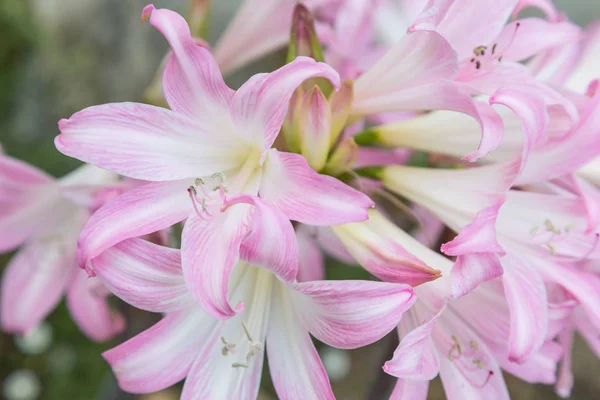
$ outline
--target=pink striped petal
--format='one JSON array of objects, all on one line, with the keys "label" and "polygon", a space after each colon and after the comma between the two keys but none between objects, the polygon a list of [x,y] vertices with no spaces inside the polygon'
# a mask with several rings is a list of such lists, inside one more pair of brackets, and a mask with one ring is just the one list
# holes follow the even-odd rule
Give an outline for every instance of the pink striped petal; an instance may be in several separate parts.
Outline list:
[{"label": "pink striped petal", "polygon": [[360,347],[374,342],[389,333],[399,322],[402,316],[412,305],[416,299],[411,287],[407,285],[381,282],[363,281],[317,281],[293,284],[292,287],[295,291],[293,297],[296,308],[304,323],[312,334],[321,341],[337,348],[350,349]]},{"label": "pink striped petal", "polygon": [[81,331],[94,341],[101,342],[105,341],[122,332],[125,327],[125,318],[119,313],[112,310],[106,300],[107,294],[102,286],[102,283],[96,278],[90,278],[85,271],[77,269],[73,271],[73,278],[67,290],[67,305],[71,314]]},{"label": "pink striped petal", "polygon": [[271,73],[255,75],[239,88],[234,97],[232,105],[233,118],[240,134],[247,141],[263,149],[269,149],[278,135],[287,112],[290,99],[296,88],[304,81],[309,78],[322,77],[328,79],[337,88],[340,84],[340,78],[336,71],[327,64],[317,62],[311,58],[298,56],[295,60]]},{"label": "pink striped petal", "polygon": [[272,379],[279,398],[283,400],[301,400],[308,399],[331,400],[335,399],[331,389],[328,377],[304,324],[298,317],[295,303],[292,293],[282,285],[278,285],[275,289],[274,299],[272,303],[267,336],[267,346],[269,365]]},{"label": "pink striped petal", "polygon": [[223,319],[228,318],[243,310],[244,306],[241,302],[234,307],[229,303],[228,294],[229,279],[234,267],[240,258],[240,248],[244,238],[247,234],[250,215],[250,206],[239,205],[231,208],[224,212],[210,218],[202,218],[195,214],[189,216],[182,233],[182,268],[186,283],[193,297],[212,317]]},{"label": "pink striped petal", "polygon": [[38,235],[42,235],[52,228],[60,219],[54,217],[60,197],[59,189],[54,179],[43,172],[19,160],[0,154],[0,252],[11,251],[28,239]]},{"label": "pink striped petal", "polygon": [[296,237],[298,248],[299,262],[297,280],[303,282],[319,280],[323,280],[325,276],[325,264],[324,255],[314,239],[304,230],[296,230]]},{"label": "pink striped petal", "polygon": [[229,304],[228,295],[229,278],[236,263],[241,260],[268,269],[286,283],[295,279],[298,269],[298,252],[292,225],[281,213],[265,204],[257,197],[246,195],[240,195],[226,202],[227,210],[207,219],[193,215],[188,219],[182,234],[182,250],[183,272],[188,286],[194,297],[209,313],[217,318],[229,318],[244,308],[241,302],[234,308]]},{"label": "pink striped petal", "polygon": [[[354,86],[354,97],[352,115],[361,116],[389,111],[428,109],[439,108],[435,103],[446,102],[451,99],[451,85],[443,84],[455,75],[458,69],[456,56],[449,43],[438,34],[433,32],[418,32],[404,37],[370,69],[357,79]],[[444,97],[436,100],[435,95]],[[430,107],[427,101],[432,102]]]},{"label": "pink striped petal", "polygon": [[581,167],[596,157],[600,151],[600,143],[597,139],[600,129],[600,95],[593,98],[582,113],[579,122],[572,131],[557,140],[550,141],[543,145],[536,147],[530,154],[527,164],[519,176],[516,183],[523,185],[557,178]]},{"label": "pink striped petal", "polygon": [[101,354],[111,366],[117,378],[120,388],[126,391],[134,393],[148,393],[164,389],[182,380],[188,373],[201,348],[218,328],[218,323],[202,312],[189,310],[169,314],[155,325],[122,344]]},{"label": "pink striped petal", "polygon": [[24,334],[39,324],[56,306],[60,300],[69,281],[74,267],[74,250],[65,249],[56,243],[49,242],[48,244],[40,243],[29,244],[19,251],[8,264],[2,278],[1,289],[1,312],[0,317],[3,330],[20,334]]},{"label": "pink striped petal", "polygon": [[450,42],[453,48],[458,54],[459,59],[463,60],[471,56],[474,48],[480,45],[489,45],[501,31],[511,14],[518,0],[433,0],[428,3],[428,7],[410,28],[408,32],[423,29],[427,30],[434,29]]},{"label": "pink striped petal", "polygon": [[563,354],[560,344],[553,341],[546,341],[539,351],[534,353],[521,363],[512,362],[508,361],[507,350],[501,346],[492,346],[492,350],[503,369],[513,375],[529,383],[537,383],[552,384],[556,382],[557,365]]},{"label": "pink striped petal", "polygon": [[502,275],[503,271],[501,263],[498,255],[494,253],[479,253],[475,252],[460,255],[454,264],[450,273],[452,297],[456,299],[470,292],[482,283]]},{"label": "pink striped petal", "polygon": [[[182,400],[210,399],[257,399],[263,367],[265,338],[270,321],[269,310],[271,299],[271,285],[275,281],[269,273],[253,268],[244,268],[232,281],[232,295],[249,299],[247,308],[240,314],[232,318],[222,325],[221,329],[213,331],[210,337],[205,338],[203,345],[199,349],[198,355],[186,379],[181,397]],[[234,350],[223,355],[223,340],[236,344]],[[261,287],[267,292],[258,292],[253,285],[258,278],[265,285]],[[244,330],[247,329],[255,347],[251,350],[251,342]],[[253,355],[248,356],[251,351]]]},{"label": "pink striped petal", "polygon": [[546,290],[541,276],[523,260],[511,254],[507,254],[501,260],[504,271],[503,277],[504,291],[510,310],[511,325],[508,346],[508,360],[514,362],[522,362],[541,349],[546,339],[548,327],[548,307]]},{"label": "pink striped petal", "polygon": [[439,317],[444,312],[445,305],[430,320],[415,328],[403,337],[399,345],[394,352],[393,358],[384,364],[383,369],[385,372],[393,376],[404,379],[429,381],[437,376],[439,372],[439,356],[434,344],[432,337],[432,332]]},{"label": "pink striped petal", "polygon": [[600,64],[597,55],[600,48],[600,23],[597,21],[589,25],[586,29],[585,34],[585,38],[583,42],[583,48],[579,49],[576,45],[577,51],[577,59],[573,69],[570,73],[565,83],[567,88],[576,92],[583,94],[591,83],[596,79],[600,78],[599,69]]},{"label": "pink striped petal", "polygon": [[150,183],[131,190],[105,205],[92,215],[83,229],[79,238],[78,260],[80,267],[88,269],[88,272],[93,273],[92,259],[116,244],[130,238],[138,237],[167,228],[185,219],[189,214],[192,208],[187,192],[188,181],[176,181],[172,182]]},{"label": "pink striped petal", "polygon": [[426,400],[428,392],[429,386],[429,381],[415,381],[407,379],[398,379],[393,391],[388,400]]},{"label": "pink striped petal", "polygon": [[582,35],[581,28],[569,21],[549,22],[539,18],[525,18],[511,23],[505,26],[500,34],[496,39],[498,49],[505,49],[502,54],[503,59],[515,61],[521,61],[546,50],[558,47],[565,44],[578,42]]},{"label": "pink striped petal", "polygon": [[181,256],[178,250],[156,245],[141,239],[128,239],[103,252],[93,260],[93,268],[97,275],[104,283],[109,290],[123,300],[137,308],[153,312],[172,312],[193,304],[193,300],[187,289],[181,268]]},{"label": "pink striped petal", "polygon": [[298,248],[293,226],[281,211],[266,204],[257,196],[240,195],[235,198],[229,200],[228,204],[242,203],[251,204],[253,208],[251,218],[250,231],[243,241],[239,257],[250,264],[268,269],[285,282],[290,282],[295,279],[298,272]]},{"label": "pink striped petal", "polygon": [[265,160],[260,190],[260,197],[283,212],[289,219],[312,225],[321,226],[339,225],[344,223],[365,221],[368,217],[368,209],[375,204],[367,196],[332,177],[318,174],[309,167],[305,159],[301,155],[270,150]]},{"label": "pink striped petal", "polygon": [[471,253],[485,253],[489,252],[501,254],[504,254],[504,250],[497,241],[496,228],[496,221],[502,202],[478,211],[473,222],[463,228],[453,240],[442,245],[441,249],[446,255],[455,256]]},{"label": "pink striped petal", "polygon": [[[168,9],[155,9],[153,5],[148,5],[143,12],[143,18],[150,18],[150,24],[163,34],[171,47],[172,52],[167,63],[163,77],[163,85],[165,97],[172,110],[188,116],[198,118],[204,123],[214,120],[216,116],[226,117],[228,108],[234,93],[224,82],[218,65],[208,49],[203,46],[199,46],[191,36],[189,28],[184,18],[178,14]],[[220,131],[220,136],[227,133],[226,129]],[[211,172],[221,170],[217,168]]]},{"label": "pink striped petal", "polygon": [[241,148],[234,135],[227,135],[228,129],[222,129],[218,135],[203,121],[201,122],[163,108],[137,103],[116,103],[90,107],[76,113],[68,119],[59,120],[60,135],[56,137],[55,144],[58,150],[67,155],[132,178],[150,181],[162,181],[210,175],[216,171],[228,170],[238,166],[240,160],[235,156]]}]

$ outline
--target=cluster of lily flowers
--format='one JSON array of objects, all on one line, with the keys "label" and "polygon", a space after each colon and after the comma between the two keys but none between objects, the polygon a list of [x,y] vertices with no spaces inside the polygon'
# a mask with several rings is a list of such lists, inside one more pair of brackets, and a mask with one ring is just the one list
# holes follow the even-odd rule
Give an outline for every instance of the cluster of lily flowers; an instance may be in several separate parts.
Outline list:
[{"label": "cluster of lily flowers", "polygon": [[[339,349],[365,347],[396,329],[400,344],[382,370],[398,379],[390,399],[426,399],[429,382],[439,374],[448,399],[509,399],[503,371],[528,382],[554,385],[559,396],[568,397],[572,388],[571,356],[574,333],[580,333],[600,356],[600,271],[599,266],[600,168],[600,24],[581,30],[545,0],[307,0],[302,4],[286,0],[245,0],[214,49],[199,37],[206,23],[208,1],[194,0],[188,21],[173,11],[146,6],[141,17],[163,34],[171,49],[146,95],[148,103],[120,103],[91,106],[59,122],[58,151],[88,163],[60,180],[3,153],[0,157],[0,252],[18,249],[2,277],[1,318],[3,330],[23,334],[40,324],[64,295],[73,319],[88,337],[101,342],[123,331],[125,319],[105,301],[111,293],[139,309],[164,314],[159,323],[103,354],[123,390],[136,393],[155,392],[185,379],[182,399],[255,399],[258,394],[265,354],[275,389],[280,399],[333,399],[335,394],[310,336]],[[276,71],[254,75],[236,90],[229,88],[222,77],[288,44],[287,63]],[[324,280],[325,255],[359,265],[379,280]],[[544,18],[518,18],[523,8],[541,9]],[[409,235],[397,222],[399,214],[415,221]]]}]

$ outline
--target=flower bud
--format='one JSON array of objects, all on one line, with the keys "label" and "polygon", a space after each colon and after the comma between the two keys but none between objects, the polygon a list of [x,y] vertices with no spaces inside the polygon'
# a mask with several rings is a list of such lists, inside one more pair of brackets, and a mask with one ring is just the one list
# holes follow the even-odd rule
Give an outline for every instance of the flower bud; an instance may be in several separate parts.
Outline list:
[{"label": "flower bud", "polygon": [[325,166],[330,148],[330,140],[332,117],[328,101],[316,84],[304,97],[299,115],[301,151],[308,163],[314,170],[319,171]]},{"label": "flower bud", "polygon": [[282,132],[285,142],[286,150],[290,152],[300,153],[300,137],[299,128],[302,122],[299,116],[305,92],[300,85],[294,92],[291,97],[290,100],[287,113],[282,125]]},{"label": "flower bud", "polygon": [[353,81],[348,79],[344,81],[338,91],[333,92],[330,98],[330,105],[332,116],[332,121],[331,144],[333,145],[338,138],[343,129],[346,124],[351,109],[353,98]]},{"label": "flower bud", "polygon": [[351,137],[347,137],[340,142],[333,152],[327,163],[325,170],[328,175],[337,176],[351,169],[358,158],[359,152],[359,147]]},{"label": "flower bud", "polygon": [[439,278],[441,272],[430,267],[409,252],[404,248],[413,248],[417,246],[423,246],[375,210],[369,210],[369,219],[363,222],[340,225],[331,228],[351,255],[370,273],[385,281],[404,283],[414,286]]}]

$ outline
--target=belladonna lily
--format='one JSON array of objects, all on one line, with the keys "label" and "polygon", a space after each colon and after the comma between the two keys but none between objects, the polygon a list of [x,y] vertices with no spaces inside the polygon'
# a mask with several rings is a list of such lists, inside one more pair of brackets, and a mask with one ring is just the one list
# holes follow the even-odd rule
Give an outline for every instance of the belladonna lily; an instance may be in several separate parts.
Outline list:
[{"label": "belladonna lily", "polygon": [[0,253],[20,248],[10,261],[2,277],[1,290],[1,328],[8,332],[24,334],[37,326],[53,310],[64,295],[72,317],[81,330],[93,340],[103,341],[120,332],[125,327],[122,316],[111,310],[105,300],[108,293],[98,279],[88,279],[84,271],[77,268],[76,257],[77,240],[80,230],[92,211],[124,188],[118,183],[116,174],[89,166],[84,166],[59,179],[55,179],[34,167],[0,153]]},{"label": "belladonna lily", "polygon": [[269,271],[241,261],[236,264],[229,283],[231,299],[235,302],[244,302],[247,306],[242,312],[227,320],[215,319],[198,306],[186,287],[179,250],[162,247],[139,239],[128,239],[105,251],[94,260],[96,273],[116,295],[135,306],[150,311],[167,313],[155,326],[102,355],[111,365],[123,390],[138,393],[154,392],[186,378],[181,399],[253,399],[257,397],[261,377],[265,347],[275,388],[280,399],[334,399],[327,376],[309,334],[332,346],[344,349],[356,348],[376,341],[392,330],[415,300],[412,288],[408,285],[366,281],[324,281],[286,284]]},{"label": "belladonna lily", "polygon": [[418,296],[417,302],[403,318],[398,329],[401,341],[392,358],[382,367],[387,373],[399,378],[390,399],[397,400],[413,400],[426,399],[430,380],[439,374],[447,397],[451,400],[484,398],[488,399],[510,399],[500,368],[528,382],[552,384],[556,381],[556,366],[561,354],[561,347],[552,340],[553,336],[537,331],[543,343],[540,350],[534,353],[525,361],[518,363],[511,361],[507,350],[510,346],[511,335],[509,311],[501,282],[496,280],[481,285],[460,299],[453,298],[448,277],[453,262],[422,246],[410,236],[404,235],[402,245],[420,260],[441,270],[444,275],[441,279],[424,284],[414,289]]},{"label": "belladonna lily", "polygon": [[121,196],[95,213],[82,232],[80,241],[79,262],[93,274],[95,257],[121,241],[156,231],[187,219],[182,235],[182,253],[183,271],[192,294],[211,314],[222,318],[234,315],[240,308],[230,306],[227,300],[227,279],[236,262],[241,259],[272,269],[288,282],[295,278],[298,268],[289,262],[294,256],[288,251],[294,240],[279,240],[269,235],[291,226],[288,219],[315,225],[334,225],[365,220],[368,208],[373,204],[369,198],[332,177],[316,174],[301,155],[281,152],[271,148],[284,120],[291,94],[306,78],[325,77],[337,86],[340,78],[329,66],[301,57],[272,73],[255,75],[236,92],[225,85],[214,58],[206,48],[196,45],[183,18],[170,10],[156,10],[152,5],[144,8],[143,17],[164,34],[172,50],[164,72],[163,88],[171,110],[135,103],[108,104],[88,108],[59,123],[61,134],[56,139],[56,147],[64,153],[127,176],[152,182]]}]

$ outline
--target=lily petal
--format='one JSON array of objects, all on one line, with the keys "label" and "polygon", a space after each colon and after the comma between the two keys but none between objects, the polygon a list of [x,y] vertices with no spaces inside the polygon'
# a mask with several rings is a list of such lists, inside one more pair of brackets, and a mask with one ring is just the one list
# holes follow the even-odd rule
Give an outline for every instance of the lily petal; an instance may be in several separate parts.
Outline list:
[{"label": "lily petal", "polygon": [[522,362],[530,356],[540,350],[546,340],[548,327],[548,308],[546,291],[544,283],[538,273],[519,258],[509,253],[500,259],[504,270],[503,279],[505,295],[510,309],[511,329],[508,345],[508,352],[509,361],[516,362]]},{"label": "lily petal", "polygon": [[244,238],[247,234],[250,215],[250,206],[242,205],[237,205],[211,218],[202,218],[195,214],[189,216],[182,233],[182,267],[185,280],[192,295],[205,311],[216,318],[223,319],[231,317],[243,310],[244,306],[241,302],[234,307],[229,304],[228,295],[229,277],[240,257],[240,248]]},{"label": "lily petal", "polygon": [[398,379],[393,391],[390,396],[389,400],[426,400],[428,392],[429,386],[429,381],[416,381],[408,379]]},{"label": "lily petal", "polygon": [[308,399],[331,400],[335,399],[331,389],[328,377],[304,324],[298,317],[295,302],[288,289],[281,284],[277,287],[271,309],[270,321],[267,339],[269,364],[273,383],[279,396],[283,400],[299,400]]},{"label": "lily petal", "polygon": [[299,258],[299,262],[297,280],[301,282],[323,280],[325,275],[325,262],[323,254],[316,242],[305,230],[296,230],[296,237],[298,248]]},{"label": "lily petal", "polygon": [[87,108],[59,121],[60,134],[55,139],[56,148],[64,154],[132,178],[150,181],[162,181],[210,175],[216,171],[222,171],[238,167],[241,158],[236,156],[242,147],[233,136],[226,135],[228,129],[223,129],[219,135],[214,135],[215,130],[196,120],[163,108],[137,103],[114,103]]},{"label": "lily petal", "polygon": [[[143,9],[143,18],[149,17],[151,25],[161,32],[169,43],[172,51],[166,66],[163,78],[163,84],[165,97],[171,109],[182,114],[200,119],[204,122],[212,120],[208,116],[220,115],[225,116],[234,93],[225,83],[215,60],[207,48],[197,45],[191,35],[190,30],[184,18],[178,14],[168,9],[155,9],[152,4]],[[220,136],[227,133],[220,130]],[[220,170],[216,169],[211,172]]]},{"label": "lily petal", "polygon": [[108,293],[104,293],[102,285],[97,278],[90,278],[85,271],[77,269],[73,271],[73,278],[67,290],[67,305],[72,316],[80,329],[91,339],[98,342],[102,342],[111,338],[115,335],[121,333],[125,327],[125,319],[121,314],[111,309],[106,300]]},{"label": "lily petal", "polygon": [[188,291],[181,268],[181,256],[178,250],[156,245],[145,240],[139,239],[128,239],[103,252],[93,260],[95,274],[102,280],[109,290],[123,300],[137,308],[153,312],[172,312],[193,304],[193,300]]},{"label": "lily petal", "polygon": [[294,291],[292,296],[297,312],[309,330],[317,339],[334,347],[345,349],[357,348],[374,342],[389,333],[399,322],[402,316],[412,305],[416,299],[411,287],[407,285],[382,282],[362,281],[321,281],[315,282],[296,283],[292,285]]},{"label": "lily petal", "polygon": [[309,167],[304,157],[297,154],[281,152],[270,150],[267,154],[263,168],[263,174],[259,193],[263,200],[281,210],[289,219],[316,226],[329,226],[352,222],[359,222],[368,219],[367,210],[375,204],[367,196],[332,177],[318,174]]},{"label": "lily petal", "polygon": [[440,365],[439,356],[431,336],[434,327],[440,315],[444,312],[445,305],[430,320],[412,330],[402,338],[400,343],[394,352],[393,358],[385,363],[382,369],[387,373],[396,377],[404,379],[423,381],[428,381],[434,378],[438,375]]},{"label": "lily petal", "polygon": [[34,243],[26,246],[17,253],[8,264],[2,278],[1,287],[1,318],[2,328],[7,331],[24,334],[39,324],[56,306],[60,300],[69,281],[74,265],[74,248],[71,254],[56,244],[45,244]]},{"label": "lily petal", "polygon": [[158,231],[171,226],[185,219],[192,209],[186,189],[190,182],[184,181],[176,181],[161,183],[150,183],[131,190],[108,203],[92,215],[82,230],[79,241],[78,260],[80,267],[84,267],[93,275],[92,259],[116,244],[130,238],[141,236]]},{"label": "lily petal", "polygon": [[324,63],[317,62],[313,59],[308,57],[298,57],[293,61],[271,73],[255,75],[239,88],[234,97],[232,107],[233,118],[239,131],[247,141],[254,144],[263,149],[269,149],[278,135],[287,112],[290,99],[296,88],[304,81],[309,78],[322,77],[330,80],[335,87],[339,87],[340,81],[338,73],[331,67]]},{"label": "lily petal", "polygon": [[198,310],[183,310],[168,315],[155,325],[122,344],[101,354],[111,366],[117,378],[120,388],[126,391],[134,393],[148,393],[160,390],[170,386],[186,377],[196,356],[211,334],[218,326],[218,322],[212,319],[204,313]]}]

